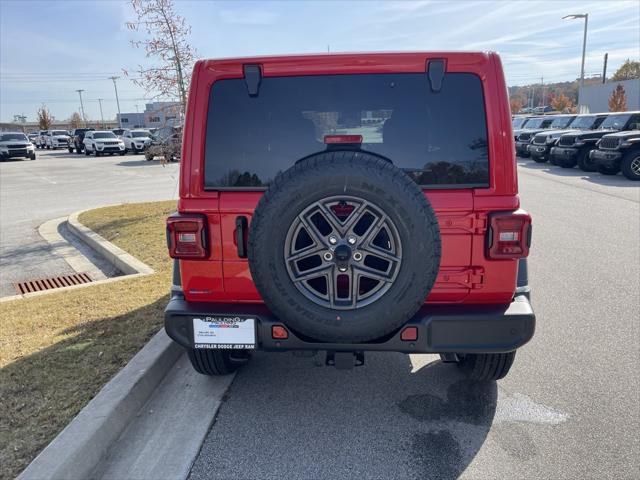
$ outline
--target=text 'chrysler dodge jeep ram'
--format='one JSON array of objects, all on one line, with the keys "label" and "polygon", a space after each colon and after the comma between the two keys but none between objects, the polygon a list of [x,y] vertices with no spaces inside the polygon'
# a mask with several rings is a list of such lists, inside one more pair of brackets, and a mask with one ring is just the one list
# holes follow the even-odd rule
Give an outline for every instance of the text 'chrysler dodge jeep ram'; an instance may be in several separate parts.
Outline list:
[{"label": "text 'chrysler dodge jeep ram'", "polygon": [[166,220],[169,255],[175,259],[171,299],[165,311],[165,329],[171,338],[185,348],[195,370],[206,375],[228,374],[250,359],[252,350],[321,352],[325,364],[347,369],[364,363],[366,351],[440,354],[443,361],[456,364],[473,379],[494,380],[504,377],[512,366],[516,350],[533,338],[535,318],[529,299],[526,262],[531,240],[531,216],[520,208],[509,103],[500,58],[494,53],[435,53],[347,54],[248,58],[198,61],[194,67],[184,127],[178,211]]}]

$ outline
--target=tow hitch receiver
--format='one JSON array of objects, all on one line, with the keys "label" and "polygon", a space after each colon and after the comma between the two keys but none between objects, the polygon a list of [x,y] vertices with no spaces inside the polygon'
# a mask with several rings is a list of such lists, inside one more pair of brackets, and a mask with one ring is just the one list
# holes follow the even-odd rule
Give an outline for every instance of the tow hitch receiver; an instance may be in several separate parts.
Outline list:
[{"label": "tow hitch receiver", "polygon": [[347,370],[351,369],[355,366],[360,366],[364,365],[364,352],[360,351],[356,352],[343,352],[327,351],[326,365],[330,366],[334,366],[338,369],[343,370]]}]

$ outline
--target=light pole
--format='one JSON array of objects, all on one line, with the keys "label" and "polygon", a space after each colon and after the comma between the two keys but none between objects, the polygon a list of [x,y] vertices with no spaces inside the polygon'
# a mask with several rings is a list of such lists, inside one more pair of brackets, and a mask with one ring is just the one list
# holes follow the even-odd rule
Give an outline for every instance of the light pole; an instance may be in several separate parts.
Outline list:
[{"label": "light pole", "polygon": [[588,23],[588,12],[583,14],[572,14],[562,17],[562,19],[577,19],[584,18],[584,24],[583,47],[582,52],[581,71],[579,87],[578,98],[578,111],[580,111],[581,104],[580,99],[582,91],[584,84],[584,68],[586,52],[587,29]]},{"label": "light pole", "polygon": [[79,90],[75,90],[79,93],[80,100],[80,104],[82,116],[83,120],[85,124],[85,128],[87,126],[87,122],[85,113],[83,105],[82,95],[83,89],[77,89]]},{"label": "light pole", "polygon": [[104,129],[104,121],[102,105],[102,100],[104,99],[98,98],[99,104],[100,106],[101,122]]},{"label": "light pole", "polygon": [[117,89],[116,80],[120,77],[114,76],[108,78],[113,81],[116,98],[118,113],[118,125],[120,129],[121,127],[121,115],[119,101]]}]

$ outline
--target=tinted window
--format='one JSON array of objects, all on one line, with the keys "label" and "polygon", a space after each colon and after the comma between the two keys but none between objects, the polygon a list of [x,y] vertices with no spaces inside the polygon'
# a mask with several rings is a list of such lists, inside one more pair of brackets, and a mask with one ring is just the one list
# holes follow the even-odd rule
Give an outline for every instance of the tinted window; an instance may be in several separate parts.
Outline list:
[{"label": "tinted window", "polygon": [[604,129],[619,129],[623,128],[627,121],[631,118],[631,114],[618,114],[614,115],[609,115],[603,122],[600,127]]},{"label": "tinted window", "polygon": [[114,133],[110,132],[97,132],[92,134],[93,138],[100,139],[107,139],[116,138],[116,136]]},{"label": "tinted window", "polygon": [[131,136],[134,138],[142,138],[149,137],[150,135],[150,133],[145,131],[132,131],[134,132],[130,132],[130,136]]},{"label": "tinted window", "polygon": [[68,135],[68,132],[66,131],[60,130],[56,130],[51,132],[51,135],[58,136],[64,135]]},{"label": "tinted window", "polygon": [[567,116],[569,117],[557,117],[553,119],[550,125],[551,128],[564,128],[568,126],[573,120],[576,117],[572,116]]},{"label": "tinted window", "polygon": [[210,96],[205,156],[205,186],[210,188],[225,187],[263,187],[268,185],[278,172],[284,171],[303,157],[325,150],[324,136],[335,134],[363,136],[362,149],[385,156],[421,185],[457,185],[488,186],[488,159],[486,126],[483,93],[480,79],[472,74],[446,73],[440,93],[431,92],[426,74],[375,74],[262,78],[258,97],[249,97],[244,79],[220,80],[213,85]]},{"label": "tinted window", "polygon": [[23,134],[19,133],[15,133],[11,134],[2,134],[0,137],[0,141],[28,141],[27,137]]},{"label": "tinted window", "polygon": [[522,128],[523,125],[527,122],[528,118],[524,117],[517,117],[512,120],[512,127],[515,129]]}]

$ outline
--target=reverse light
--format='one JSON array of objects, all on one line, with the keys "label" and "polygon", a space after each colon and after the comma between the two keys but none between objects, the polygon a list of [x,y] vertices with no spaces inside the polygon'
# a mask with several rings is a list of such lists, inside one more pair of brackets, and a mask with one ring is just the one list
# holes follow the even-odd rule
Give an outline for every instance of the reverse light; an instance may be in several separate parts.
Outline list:
[{"label": "reverse light", "polygon": [[531,218],[529,214],[523,210],[518,210],[514,212],[503,212],[495,213],[490,215],[487,241],[487,257],[493,259],[518,259],[528,256],[531,240]]},{"label": "reverse light", "polygon": [[206,223],[206,216],[197,214],[175,214],[167,219],[167,244],[171,258],[184,259],[203,259],[208,257],[208,248]]}]

